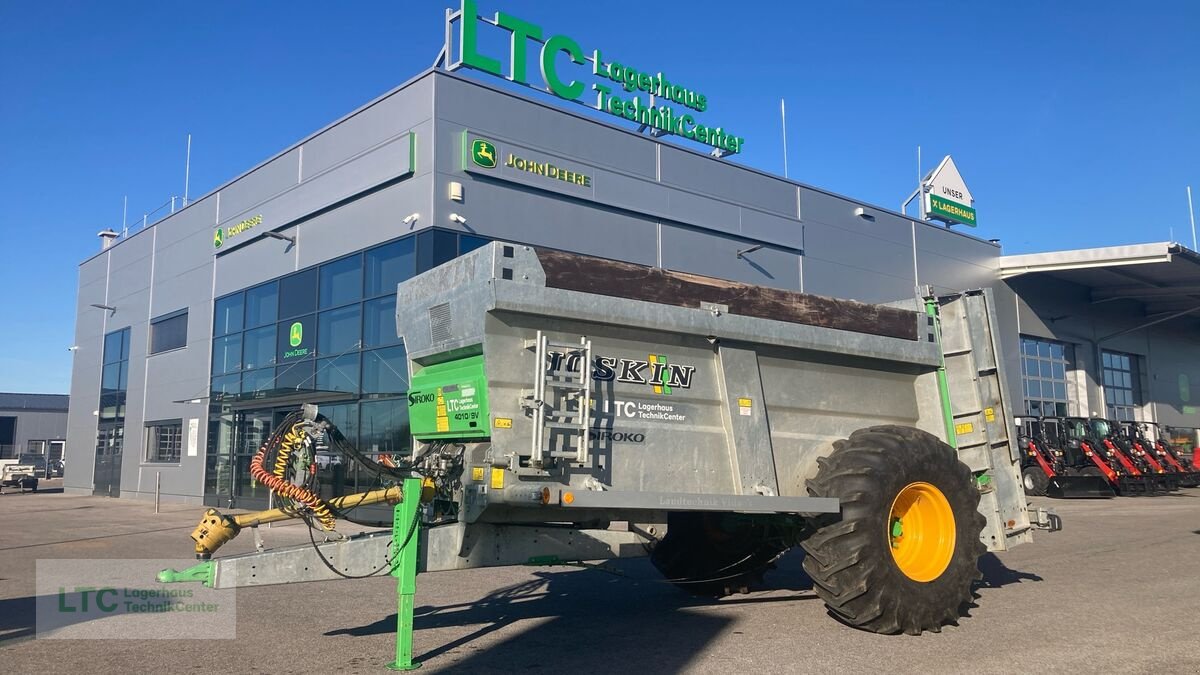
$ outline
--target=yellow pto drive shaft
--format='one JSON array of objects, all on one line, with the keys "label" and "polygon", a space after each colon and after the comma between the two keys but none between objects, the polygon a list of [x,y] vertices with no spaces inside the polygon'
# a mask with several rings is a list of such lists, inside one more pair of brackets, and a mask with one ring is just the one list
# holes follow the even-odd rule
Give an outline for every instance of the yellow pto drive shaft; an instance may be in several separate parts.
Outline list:
[{"label": "yellow pto drive shaft", "polygon": [[[280,508],[234,515],[225,515],[210,507],[205,513],[191,536],[195,543],[195,552],[198,559],[208,559],[223,545],[237,536],[243,528],[287,520],[300,517],[299,513],[292,509],[284,509]],[[398,485],[386,488],[329,499],[328,504],[335,509],[363,506],[382,503],[395,504],[402,500],[402,489]]]}]

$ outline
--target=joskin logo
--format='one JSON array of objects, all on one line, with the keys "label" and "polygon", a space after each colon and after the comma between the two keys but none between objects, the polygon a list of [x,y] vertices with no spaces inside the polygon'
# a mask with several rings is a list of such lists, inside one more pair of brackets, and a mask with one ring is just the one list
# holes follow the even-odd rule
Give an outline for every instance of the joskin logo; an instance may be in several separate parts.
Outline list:
[{"label": "joskin logo", "polygon": [[497,156],[496,147],[488,141],[481,139],[476,139],[472,142],[471,149],[471,157],[474,163],[480,167],[490,169],[495,167],[497,163]]},{"label": "joskin logo", "polygon": [[289,344],[293,347],[298,347],[303,341],[303,326],[301,322],[296,322],[291,325],[289,333]]},{"label": "joskin logo", "polygon": [[[655,394],[671,395],[675,388],[689,389],[696,370],[694,366],[669,363],[667,355],[657,354],[649,354],[647,360],[617,358],[602,356],[595,356],[592,371],[592,378],[597,381],[610,381],[651,386]],[[565,355],[559,352],[550,352],[551,364],[551,371],[579,372],[581,356],[577,354]]]}]

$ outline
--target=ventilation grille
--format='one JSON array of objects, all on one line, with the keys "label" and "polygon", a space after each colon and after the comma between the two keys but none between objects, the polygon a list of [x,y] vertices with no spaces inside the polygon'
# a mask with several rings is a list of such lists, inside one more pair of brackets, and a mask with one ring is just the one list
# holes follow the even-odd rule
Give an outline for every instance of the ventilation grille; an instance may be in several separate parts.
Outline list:
[{"label": "ventilation grille", "polygon": [[449,303],[443,303],[429,308],[430,328],[431,340],[435,343],[445,341],[450,339],[452,334],[451,327],[451,315]]}]

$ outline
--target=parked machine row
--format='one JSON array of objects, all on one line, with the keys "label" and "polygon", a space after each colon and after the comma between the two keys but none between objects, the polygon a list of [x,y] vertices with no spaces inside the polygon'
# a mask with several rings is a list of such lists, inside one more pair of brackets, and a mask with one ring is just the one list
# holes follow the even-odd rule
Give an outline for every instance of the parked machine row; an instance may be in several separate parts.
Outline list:
[{"label": "parked machine row", "polygon": [[1181,438],[1194,445],[1195,431],[1174,429],[1149,422],[1116,421],[1099,418],[1067,417],[1026,418],[1021,422],[1022,478],[1025,493],[1060,498],[1104,498],[1116,496],[1139,496],[1169,494],[1180,489],[1200,486],[1200,467],[1195,464],[1196,450],[1188,452],[1172,439]]}]

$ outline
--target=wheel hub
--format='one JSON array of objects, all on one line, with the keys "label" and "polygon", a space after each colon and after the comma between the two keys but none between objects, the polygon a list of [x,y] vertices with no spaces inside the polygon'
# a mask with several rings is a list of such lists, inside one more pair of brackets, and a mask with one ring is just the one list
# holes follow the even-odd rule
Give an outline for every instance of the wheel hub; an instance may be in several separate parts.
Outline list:
[{"label": "wheel hub", "polygon": [[927,482],[914,482],[903,488],[894,499],[889,514],[887,529],[891,553],[895,563],[903,574],[914,581],[927,582],[935,580],[946,570],[953,556],[956,534],[954,515],[948,500],[938,488]]}]

